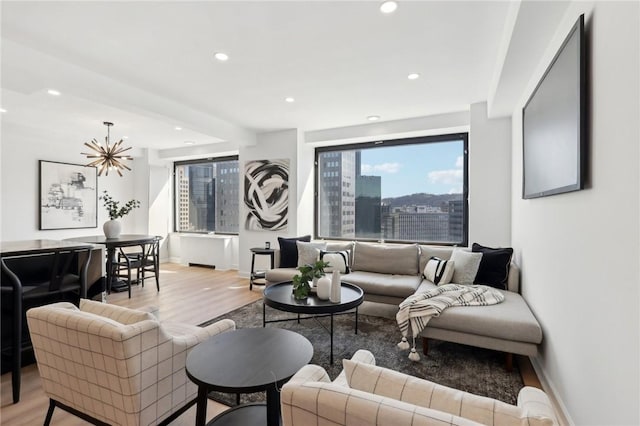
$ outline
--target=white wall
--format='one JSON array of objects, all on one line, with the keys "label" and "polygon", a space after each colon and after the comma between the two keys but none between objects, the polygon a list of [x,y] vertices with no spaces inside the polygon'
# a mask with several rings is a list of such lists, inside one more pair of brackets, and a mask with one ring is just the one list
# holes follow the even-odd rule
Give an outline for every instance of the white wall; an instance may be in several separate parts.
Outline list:
[{"label": "white wall", "polygon": [[298,134],[297,130],[292,129],[281,131],[258,134],[257,138],[258,142],[255,146],[240,146],[239,157],[240,169],[243,174],[246,161],[257,160],[289,159],[290,163],[289,200],[289,210],[288,229],[280,232],[262,231],[252,231],[245,229],[245,221],[247,210],[244,204],[244,179],[241,179],[240,192],[239,253],[239,271],[241,276],[248,276],[250,269],[251,262],[250,247],[264,247],[264,242],[269,241],[273,247],[278,247],[277,237],[296,236],[300,233],[297,220],[298,210],[297,206],[298,200],[298,186],[297,182],[298,170],[297,156]]},{"label": "white wall", "polygon": [[490,246],[510,246],[511,238],[511,118],[487,119],[487,103],[471,104],[470,115],[469,158],[469,244],[476,242]]},{"label": "white wall", "polygon": [[[102,224],[109,219],[100,199],[98,203],[98,228],[55,230],[39,230],[39,160],[44,160],[78,164],[88,164],[87,158],[81,154],[84,140],[75,135],[72,130],[66,132],[63,127],[47,132],[37,131],[31,128],[3,125],[0,133],[1,139],[1,193],[0,197],[2,222],[1,223],[0,240],[7,241],[33,239],[62,239],[80,236],[102,234]],[[98,177],[98,195],[105,189],[116,199],[125,202],[134,197],[134,172],[124,172],[124,178],[112,173]],[[136,209],[121,221],[124,233],[147,232],[136,227],[137,216],[146,216],[146,210]],[[69,140],[77,140],[77,144],[70,146]],[[100,134],[86,136],[87,140]],[[103,132],[98,127],[95,132]]]},{"label": "white wall", "polygon": [[521,107],[580,12],[585,13],[590,64],[587,71],[590,76],[590,144],[589,187],[583,191],[524,201],[521,197],[522,161],[521,108],[513,112],[512,240],[522,271],[522,292],[543,328],[544,340],[534,365],[558,399],[570,421],[580,425],[636,425],[640,423],[639,406],[640,397],[639,300],[640,275],[639,142],[640,11],[638,2],[577,2],[572,4],[565,19],[521,101]]}]

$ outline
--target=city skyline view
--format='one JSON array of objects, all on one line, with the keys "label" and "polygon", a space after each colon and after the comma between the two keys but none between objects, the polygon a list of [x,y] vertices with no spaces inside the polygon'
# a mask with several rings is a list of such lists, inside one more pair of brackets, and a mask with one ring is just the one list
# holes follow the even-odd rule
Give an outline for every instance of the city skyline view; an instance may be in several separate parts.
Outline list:
[{"label": "city skyline view", "polygon": [[418,193],[445,194],[462,193],[463,185],[463,140],[437,143],[385,147],[363,150],[361,156],[362,160],[361,169],[361,175],[382,176],[381,194],[382,198],[390,198]]}]

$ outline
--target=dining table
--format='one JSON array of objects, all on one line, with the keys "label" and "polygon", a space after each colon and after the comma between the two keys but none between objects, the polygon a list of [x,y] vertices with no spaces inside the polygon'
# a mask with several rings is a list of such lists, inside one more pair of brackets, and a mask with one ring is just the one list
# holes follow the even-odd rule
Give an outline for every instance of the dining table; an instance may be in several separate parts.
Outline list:
[{"label": "dining table", "polygon": [[118,286],[114,269],[114,262],[116,258],[116,250],[123,247],[142,246],[153,243],[159,237],[155,235],[137,234],[122,234],[114,238],[108,238],[103,235],[97,235],[76,237],[67,239],[67,241],[71,241],[87,243],[104,245],[106,249],[106,283],[102,290],[102,298],[105,302],[107,292],[120,289],[121,286]]}]

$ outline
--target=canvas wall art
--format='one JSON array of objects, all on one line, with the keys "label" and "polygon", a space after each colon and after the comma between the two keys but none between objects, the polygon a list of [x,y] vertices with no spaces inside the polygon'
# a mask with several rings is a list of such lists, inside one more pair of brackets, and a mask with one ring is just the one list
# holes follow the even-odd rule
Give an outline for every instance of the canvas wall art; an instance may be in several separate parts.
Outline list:
[{"label": "canvas wall art", "polygon": [[280,159],[278,160],[261,160],[249,161],[245,163],[244,187],[244,198],[247,211],[245,226],[246,230],[256,230],[277,231],[286,230],[288,225],[289,172],[289,159]]},{"label": "canvas wall art", "polygon": [[40,208],[40,230],[83,228],[97,228],[97,168],[80,165],[40,160],[40,186],[39,190]]}]

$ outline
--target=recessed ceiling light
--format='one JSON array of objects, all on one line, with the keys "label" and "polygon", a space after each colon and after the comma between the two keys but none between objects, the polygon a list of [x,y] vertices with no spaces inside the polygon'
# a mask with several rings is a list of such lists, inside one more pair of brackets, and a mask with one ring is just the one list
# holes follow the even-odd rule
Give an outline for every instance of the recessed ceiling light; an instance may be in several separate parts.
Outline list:
[{"label": "recessed ceiling light", "polygon": [[384,1],[380,6],[380,11],[383,13],[388,14],[394,12],[397,8],[397,3],[398,2],[389,0],[390,1]]},{"label": "recessed ceiling light", "polygon": [[54,89],[50,89],[46,92],[49,94],[55,96],[59,96],[61,93],[58,91]]},{"label": "recessed ceiling light", "polygon": [[129,138],[128,136],[122,136],[122,139],[126,139],[125,140]]},{"label": "recessed ceiling light", "polygon": [[196,143],[193,141],[184,141],[184,144],[187,145],[193,145]]},{"label": "recessed ceiling light", "polygon": [[292,97],[286,97],[285,100],[286,102],[291,103],[295,102],[295,99]]},{"label": "recessed ceiling light", "polygon": [[0,108],[0,112],[2,113],[6,113],[8,111],[6,109],[2,108]]},{"label": "recessed ceiling light", "polygon": [[222,52],[218,52],[214,54],[214,56],[217,60],[222,61],[226,61],[229,59],[228,55]]},{"label": "recessed ceiling light", "polygon": [[173,128],[177,131],[181,131],[182,129],[182,127],[177,126]]},{"label": "recessed ceiling light", "polygon": [[380,116],[376,115],[372,115],[367,117],[367,119],[370,121],[376,121],[380,119]]},{"label": "recessed ceiling light", "polygon": [[420,76],[420,74],[416,73],[412,73],[407,76],[407,78],[410,80],[415,80],[419,78]]}]

